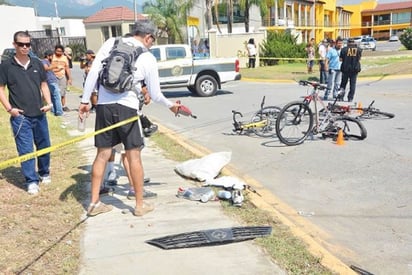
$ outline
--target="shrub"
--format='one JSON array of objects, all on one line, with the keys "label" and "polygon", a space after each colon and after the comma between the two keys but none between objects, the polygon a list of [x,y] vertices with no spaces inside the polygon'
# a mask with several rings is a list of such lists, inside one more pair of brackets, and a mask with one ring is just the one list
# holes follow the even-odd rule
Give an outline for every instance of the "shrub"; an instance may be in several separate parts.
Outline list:
[{"label": "shrub", "polygon": [[407,28],[399,37],[399,39],[403,46],[408,50],[412,50],[412,28]]},{"label": "shrub", "polygon": [[[293,36],[288,32],[283,32],[269,31],[268,34],[267,39],[263,41],[260,47],[260,51],[262,55],[261,59],[264,65],[275,65],[279,64],[280,59],[287,58],[306,58],[305,44],[297,44],[297,37]],[[293,60],[286,60],[290,63],[296,62]],[[264,59],[269,58],[271,59]]]}]

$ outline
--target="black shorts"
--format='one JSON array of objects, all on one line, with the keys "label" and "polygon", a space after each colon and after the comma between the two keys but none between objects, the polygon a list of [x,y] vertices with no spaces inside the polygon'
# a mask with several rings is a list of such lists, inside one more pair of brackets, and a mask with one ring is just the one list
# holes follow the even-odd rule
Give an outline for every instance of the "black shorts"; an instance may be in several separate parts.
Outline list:
[{"label": "black shorts", "polygon": [[[120,143],[124,145],[125,150],[128,150],[138,148],[140,149],[144,147],[144,141],[140,119],[108,131],[102,133],[95,136],[95,146],[98,148],[110,148]],[[104,104],[96,106],[96,112],[95,129],[96,131],[133,117],[137,116],[137,110],[118,104]]]}]

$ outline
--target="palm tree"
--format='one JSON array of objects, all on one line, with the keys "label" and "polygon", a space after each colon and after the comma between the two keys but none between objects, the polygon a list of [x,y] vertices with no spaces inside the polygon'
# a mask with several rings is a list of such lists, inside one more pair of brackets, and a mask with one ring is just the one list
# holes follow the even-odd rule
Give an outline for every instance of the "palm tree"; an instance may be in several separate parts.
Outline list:
[{"label": "palm tree", "polygon": [[[274,1],[279,1],[277,0],[240,0],[239,3],[241,8],[245,10],[245,32],[249,32],[249,24],[250,18],[249,11],[251,6],[254,5],[258,6],[260,9],[260,15],[263,19],[267,14],[269,10],[268,6],[269,7],[270,7],[274,5]],[[283,2],[283,0],[280,1]]]},{"label": "palm tree", "polygon": [[149,14],[150,19],[155,23],[161,32],[159,36],[163,36],[167,35],[168,39],[168,43],[184,43],[185,39],[184,40],[183,28],[187,23],[187,17],[188,11],[192,8],[193,4],[193,0],[155,0],[152,2],[146,2],[143,9],[145,13]]}]

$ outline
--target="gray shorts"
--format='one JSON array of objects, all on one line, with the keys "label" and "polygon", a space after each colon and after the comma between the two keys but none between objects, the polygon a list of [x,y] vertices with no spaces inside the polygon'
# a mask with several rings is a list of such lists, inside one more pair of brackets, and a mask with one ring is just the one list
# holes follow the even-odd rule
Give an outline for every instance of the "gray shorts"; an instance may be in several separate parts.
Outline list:
[{"label": "gray shorts", "polygon": [[67,81],[66,77],[61,77],[63,78],[57,78],[61,96],[64,97],[66,94],[67,85]]}]

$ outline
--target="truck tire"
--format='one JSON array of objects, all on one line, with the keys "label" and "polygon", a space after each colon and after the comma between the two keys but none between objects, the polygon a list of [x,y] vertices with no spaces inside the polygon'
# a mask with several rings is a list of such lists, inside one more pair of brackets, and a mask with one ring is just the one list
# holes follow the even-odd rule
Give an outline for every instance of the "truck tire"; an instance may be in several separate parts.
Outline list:
[{"label": "truck tire", "polygon": [[187,87],[190,92],[195,95],[197,94],[195,87],[196,86],[189,86]]},{"label": "truck tire", "polygon": [[207,97],[215,95],[217,91],[218,84],[215,78],[209,75],[205,75],[201,76],[197,79],[195,89],[196,87],[196,92],[199,96],[203,97]]}]

